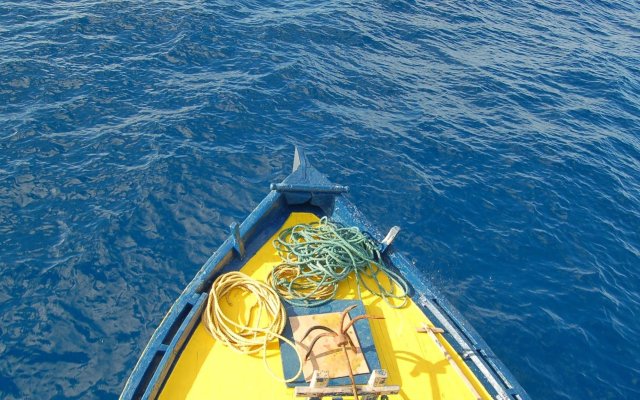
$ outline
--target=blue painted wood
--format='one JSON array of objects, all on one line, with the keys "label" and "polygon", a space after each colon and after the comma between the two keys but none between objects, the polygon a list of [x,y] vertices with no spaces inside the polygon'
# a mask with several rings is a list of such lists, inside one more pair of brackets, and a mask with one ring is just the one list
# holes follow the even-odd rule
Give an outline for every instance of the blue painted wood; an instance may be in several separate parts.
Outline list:
[{"label": "blue painted wood", "polygon": [[[343,196],[343,191],[282,191],[272,190],[222,245],[211,256],[181,294],[153,334],[124,387],[120,399],[155,398],[162,388],[183,348],[184,344],[192,334],[198,322],[205,304],[209,287],[219,272],[228,269],[239,269],[244,264],[239,255],[240,251],[234,251],[240,242],[244,245],[245,256],[249,256],[267,240],[270,232],[277,228],[291,212],[298,211],[314,212],[319,216],[327,216],[337,222],[350,226],[355,226],[368,233],[380,243],[384,235],[365,218],[355,206]],[[434,323],[446,329],[445,337],[460,354],[496,399],[515,399],[526,400],[531,399],[509,371],[489,348],[487,344],[459,312],[450,304],[417,267],[391,246],[385,249],[384,257],[389,266],[402,274],[411,285],[410,294],[413,300]],[[282,187],[332,188],[336,186],[310,164],[302,149],[296,147],[292,173],[281,182]]]},{"label": "blue painted wood", "polygon": [[[154,333],[131,375],[120,397],[126,399],[155,398],[169,370],[162,366],[172,365],[178,353],[175,349],[180,349],[198,321],[207,299],[207,292],[199,295],[193,293],[188,296],[181,296],[172,307],[159,327]],[[135,385],[129,385],[133,378]]]},{"label": "blue painted wood", "polygon": [[[175,334],[168,344],[160,343],[157,346],[156,354],[161,351],[162,357],[160,365],[169,366],[173,366],[174,362],[177,358],[179,351],[183,346],[190,334],[185,334],[192,332],[205,306],[208,295],[203,293],[192,303],[186,303],[191,305],[191,309],[182,321],[177,321],[180,325]],[[168,376],[171,368],[156,368],[147,386],[142,398],[156,398]]]},{"label": "blue painted wood", "polygon": [[[132,372],[121,394],[120,399],[142,399],[155,398],[161,387],[168,372],[173,366],[174,357],[166,356],[166,352],[176,355],[181,351],[184,340],[193,333],[191,329],[180,329],[181,342],[171,342],[168,348],[164,349],[160,347],[168,334],[173,323],[182,311],[184,304],[195,298],[206,294],[217,273],[226,265],[236,258],[231,237],[223,242],[223,243],[206,262],[173,305],[150,339]],[[239,227],[240,236],[246,241],[250,240],[256,232],[256,227],[269,225],[273,213],[287,206],[279,192],[271,191]],[[191,328],[200,320],[201,310],[192,316]]]}]

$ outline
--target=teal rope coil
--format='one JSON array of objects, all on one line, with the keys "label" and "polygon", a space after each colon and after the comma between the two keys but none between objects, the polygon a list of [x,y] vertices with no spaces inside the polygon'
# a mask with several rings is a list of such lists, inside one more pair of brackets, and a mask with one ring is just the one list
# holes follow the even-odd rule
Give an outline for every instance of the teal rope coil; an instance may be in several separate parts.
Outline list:
[{"label": "teal rope coil", "polygon": [[[317,222],[308,224],[299,224],[282,231],[273,243],[283,263],[274,268],[267,280],[286,302],[299,306],[318,306],[335,298],[339,283],[348,277],[353,272],[355,276],[359,295],[363,286],[373,294],[382,298],[393,308],[402,308],[407,302],[408,285],[401,276],[388,268],[382,259],[377,243],[365,235],[356,227],[345,227],[329,221],[326,216]],[[384,277],[389,283],[388,288],[380,281]],[[394,304],[391,299],[400,300],[400,304]],[[374,283],[372,288],[368,281]]]}]

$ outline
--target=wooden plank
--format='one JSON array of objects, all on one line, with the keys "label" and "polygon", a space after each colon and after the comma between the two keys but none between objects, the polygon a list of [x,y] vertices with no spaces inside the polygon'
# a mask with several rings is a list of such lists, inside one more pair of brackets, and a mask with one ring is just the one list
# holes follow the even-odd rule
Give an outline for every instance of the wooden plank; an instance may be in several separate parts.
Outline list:
[{"label": "wooden plank", "polygon": [[[339,337],[325,337],[316,343],[310,356],[303,364],[303,372],[305,380],[309,383],[314,370],[324,370],[329,372],[329,378],[349,377],[349,365],[341,348],[338,344]],[[306,354],[310,345],[318,334],[325,331],[316,331],[307,336],[303,342],[301,339],[310,327],[321,325],[329,328],[336,332],[340,332],[341,312],[332,312],[289,317],[289,320],[296,346],[300,354]],[[370,372],[354,326],[349,328],[348,333],[355,345],[355,350],[348,347],[350,365],[354,375],[365,374]],[[351,317],[347,315],[345,325],[351,321]]]},{"label": "wooden plank", "polygon": [[427,333],[431,332],[435,333],[439,333],[441,334],[445,332],[442,328],[427,326],[428,325],[424,325],[418,328],[417,327],[417,332],[422,333]]},{"label": "wooden plank", "polygon": [[424,323],[419,331],[420,332],[426,332],[432,338],[447,360],[452,367],[462,380],[467,387],[473,394],[477,400],[482,400],[480,395],[466,376],[446,349],[434,332],[438,332],[436,330],[441,328],[430,327]]},{"label": "wooden plank", "polygon": [[[311,397],[346,396],[353,395],[353,391],[351,386],[335,386],[333,387],[316,388],[306,387],[295,387],[295,397]],[[357,385],[358,396],[371,395],[377,395],[375,396],[398,394],[400,390],[400,386],[395,385],[391,386],[382,386],[374,387],[366,385]]]}]

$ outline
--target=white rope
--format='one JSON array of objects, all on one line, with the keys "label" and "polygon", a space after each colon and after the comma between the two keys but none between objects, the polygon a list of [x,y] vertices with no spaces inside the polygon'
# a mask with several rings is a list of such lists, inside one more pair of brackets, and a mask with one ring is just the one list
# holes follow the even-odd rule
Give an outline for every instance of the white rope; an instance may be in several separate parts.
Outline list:
[{"label": "white rope", "polygon": [[[263,282],[251,278],[243,273],[237,271],[233,271],[228,273],[220,275],[213,283],[203,317],[203,321],[207,331],[214,339],[243,354],[255,354],[261,351],[264,364],[268,372],[276,379],[287,383],[295,380],[302,372],[302,359],[293,342],[281,335],[287,321],[286,312],[277,293],[269,286]],[[299,369],[295,376],[284,380],[275,374],[268,365],[266,355],[267,343],[275,339],[280,339],[292,347],[298,356],[299,362]],[[258,299],[252,309],[259,306],[255,323],[251,324],[251,317],[245,326],[236,322],[223,313],[219,303],[223,297],[227,298],[234,289],[250,293]],[[269,323],[268,327],[260,327],[260,322],[264,312],[268,315]],[[250,316],[254,313],[250,312]]]}]

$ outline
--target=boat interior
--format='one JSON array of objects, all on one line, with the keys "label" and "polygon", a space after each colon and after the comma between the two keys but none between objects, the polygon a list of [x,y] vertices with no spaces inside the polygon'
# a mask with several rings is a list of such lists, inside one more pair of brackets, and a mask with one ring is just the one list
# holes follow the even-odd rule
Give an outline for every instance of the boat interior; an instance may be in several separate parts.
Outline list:
[{"label": "boat interior", "polygon": [[[271,185],[271,190],[241,224],[231,224],[229,236],[206,262],[173,305],[150,339],[120,395],[122,400],[159,398],[168,400],[225,398],[258,399],[398,399],[458,400],[475,399],[525,400],[530,398],[480,336],[424,276],[422,271],[391,245],[400,228],[392,227],[386,237],[343,195],[349,188],[334,184],[310,165],[303,152],[296,147],[292,173],[280,183]],[[313,255],[283,286],[279,278],[291,272],[288,268],[302,259],[292,249],[303,243],[313,244],[323,233],[314,233],[304,239],[294,233],[302,225],[310,232],[323,224],[352,238],[347,247],[365,245],[368,256],[356,263],[350,250],[340,253],[342,258],[316,263]],[[328,295],[320,295],[328,286],[313,276],[311,294],[320,296],[320,301],[299,303],[299,277],[309,268],[323,268],[333,263]],[[354,264],[352,270],[340,271],[342,265]]]},{"label": "boat interior", "polygon": [[[277,340],[270,341],[265,353],[243,354],[214,339],[207,331],[200,316],[194,324],[160,390],[159,398],[169,400],[183,399],[250,398],[289,399],[302,396],[295,387],[303,388],[317,386],[322,377],[319,373],[328,372],[329,378],[323,391],[312,392],[307,398],[323,398],[322,393],[335,393],[324,398],[353,398],[344,364],[348,363],[356,379],[364,387],[371,383],[374,372],[384,376],[377,386],[391,388],[389,392],[380,391],[373,395],[361,395],[360,398],[456,400],[492,398],[483,384],[445,338],[443,330],[434,324],[411,297],[401,308],[395,308],[392,300],[388,302],[365,289],[359,291],[355,278],[352,274],[340,283],[334,299],[319,307],[295,307],[287,305],[288,319],[286,333],[300,332],[310,324],[327,323],[333,318],[333,325],[344,305],[354,305],[349,317],[354,320],[358,311],[372,317],[353,324],[350,332],[355,344],[348,361],[330,340],[326,338],[317,342],[327,342],[323,348],[316,346],[314,361],[304,360],[306,369],[296,382],[283,383],[297,371],[300,361],[289,345]],[[220,275],[233,270],[239,270],[253,279],[265,282],[273,268],[282,262],[272,242],[283,230],[298,224],[318,222],[320,210],[316,213],[303,210],[281,215],[273,229],[258,236],[241,262],[230,262],[219,271]],[[224,313],[240,325],[256,319],[255,299],[238,291],[230,293],[220,304]],[[292,337],[299,345],[300,334]]]}]

